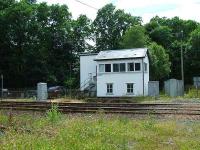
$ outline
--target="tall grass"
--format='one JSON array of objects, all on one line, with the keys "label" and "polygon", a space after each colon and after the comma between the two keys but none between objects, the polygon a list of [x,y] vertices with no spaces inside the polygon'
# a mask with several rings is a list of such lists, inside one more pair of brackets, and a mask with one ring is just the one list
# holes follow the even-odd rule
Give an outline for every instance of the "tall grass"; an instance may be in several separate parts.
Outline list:
[{"label": "tall grass", "polygon": [[[65,116],[61,118],[60,123],[56,126],[52,126],[52,122],[45,116],[40,116],[33,118],[29,115],[14,116],[15,127],[7,129],[5,135],[1,136],[0,139],[1,149],[6,150],[36,149],[37,150],[41,149],[46,150],[110,150],[127,150],[131,149],[142,150],[153,150],[158,149],[162,150],[169,149],[200,149],[200,122],[184,122],[165,120],[156,120],[156,118],[151,116],[141,120],[130,118],[127,116],[110,116],[99,114],[94,115]],[[1,117],[0,124],[5,123],[6,121],[5,117]]]}]

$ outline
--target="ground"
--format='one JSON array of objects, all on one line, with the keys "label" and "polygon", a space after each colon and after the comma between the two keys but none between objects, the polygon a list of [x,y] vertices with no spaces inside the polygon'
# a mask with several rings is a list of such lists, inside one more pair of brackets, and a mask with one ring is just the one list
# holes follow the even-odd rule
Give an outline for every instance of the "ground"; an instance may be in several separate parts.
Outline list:
[{"label": "ground", "polygon": [[17,114],[12,114],[4,112],[0,112],[0,141],[1,149],[5,150],[22,149],[38,149],[49,150],[53,149],[58,150],[84,150],[82,149],[91,150],[97,150],[101,149],[108,150],[113,150],[117,149],[122,150],[130,149],[143,150],[162,150],[181,149],[185,150],[190,149],[200,149],[200,120],[183,119],[174,117],[166,118],[165,119],[150,115],[140,117],[136,117],[131,115],[106,115],[100,112],[96,114],[73,114],[63,115],[55,111],[50,111],[45,114],[34,113],[30,114],[23,113]]},{"label": "ground", "polygon": [[[47,150],[84,150],[113,150],[117,149],[122,150],[173,150],[186,150],[190,149],[195,150],[200,150],[200,116],[193,117],[189,116],[168,116],[162,117],[149,114],[141,116],[133,115],[124,115],[104,114],[100,111],[95,114],[60,114],[55,107],[49,111],[44,113],[26,112],[18,112],[0,111],[0,145],[2,150],[40,149]],[[196,102],[194,103],[200,102],[199,98],[182,97],[172,98],[161,96],[158,98],[142,97],[133,98],[130,102],[151,103],[160,102],[162,103],[171,102],[175,103],[180,102],[189,103]],[[55,99],[49,101],[64,102],[81,102],[90,101],[92,100],[79,100],[67,98],[63,98],[61,99]],[[18,99],[15,101],[32,101],[32,99]]]}]

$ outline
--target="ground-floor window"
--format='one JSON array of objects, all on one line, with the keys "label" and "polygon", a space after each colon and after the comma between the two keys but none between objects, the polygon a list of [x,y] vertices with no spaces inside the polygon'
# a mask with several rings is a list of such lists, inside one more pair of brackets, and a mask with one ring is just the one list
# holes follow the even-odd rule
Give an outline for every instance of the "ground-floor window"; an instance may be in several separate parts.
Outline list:
[{"label": "ground-floor window", "polygon": [[133,85],[135,84],[131,83],[127,83],[127,93],[129,94],[133,94]]},{"label": "ground-floor window", "polygon": [[107,92],[108,94],[112,94],[113,92],[113,84],[111,83],[107,83]]}]

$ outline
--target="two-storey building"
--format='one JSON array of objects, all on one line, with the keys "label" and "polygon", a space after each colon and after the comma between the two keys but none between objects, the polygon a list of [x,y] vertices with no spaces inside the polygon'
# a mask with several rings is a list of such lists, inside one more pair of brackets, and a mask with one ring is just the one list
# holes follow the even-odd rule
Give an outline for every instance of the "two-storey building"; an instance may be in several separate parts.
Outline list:
[{"label": "two-storey building", "polygon": [[99,53],[91,54],[82,54],[80,57],[80,90],[86,90],[84,89],[96,91],[97,97],[120,97],[125,96],[127,97],[148,95],[149,68],[149,63],[148,52],[147,48],[139,48],[135,49],[131,49],[113,50],[100,51]]}]

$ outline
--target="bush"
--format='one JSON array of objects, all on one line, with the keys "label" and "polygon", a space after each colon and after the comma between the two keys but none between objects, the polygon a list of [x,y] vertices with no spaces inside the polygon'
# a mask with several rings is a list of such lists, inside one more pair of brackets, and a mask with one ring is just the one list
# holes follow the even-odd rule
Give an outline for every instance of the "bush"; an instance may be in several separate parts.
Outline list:
[{"label": "bush", "polygon": [[197,90],[196,88],[190,88],[186,96],[186,97],[191,98],[200,98],[200,89]]}]

